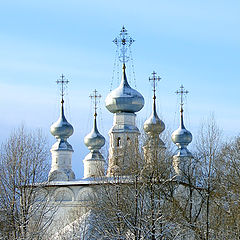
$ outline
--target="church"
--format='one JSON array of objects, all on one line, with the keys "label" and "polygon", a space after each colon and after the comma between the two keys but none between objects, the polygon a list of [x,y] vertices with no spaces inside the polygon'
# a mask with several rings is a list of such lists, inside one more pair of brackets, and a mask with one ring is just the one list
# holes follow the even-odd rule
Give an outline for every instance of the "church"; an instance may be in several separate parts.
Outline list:
[{"label": "church", "polygon": [[[84,167],[84,175],[83,179],[75,179],[74,169],[72,169],[72,155],[74,150],[68,140],[72,135],[74,130],[72,125],[68,122],[64,112],[64,86],[68,82],[63,76],[56,82],[61,84],[62,93],[60,107],[60,115],[58,120],[52,125],[50,130],[52,135],[56,138],[56,143],[52,146],[51,151],[52,158],[51,167],[48,177],[48,181],[45,186],[53,192],[55,201],[59,201],[60,205],[52,224],[55,234],[52,239],[72,239],[67,237],[63,238],[62,235],[67,236],[73,226],[69,217],[73,209],[79,207],[82,211],[77,221],[79,225],[83,224],[85,217],[89,217],[91,211],[86,207],[90,197],[95,194],[95,190],[105,184],[109,184],[117,179],[131,184],[135,170],[138,166],[141,153],[139,145],[139,137],[141,134],[136,122],[137,112],[141,111],[144,105],[144,98],[140,92],[130,86],[128,79],[128,75],[127,62],[129,58],[128,52],[130,47],[134,41],[129,35],[126,29],[123,27],[120,32],[119,36],[113,41],[119,49],[119,60],[122,66],[122,78],[119,86],[108,94],[105,100],[105,105],[108,111],[113,114],[113,123],[112,127],[109,131],[109,141],[108,160],[101,153],[101,149],[105,144],[105,139],[98,130],[97,123],[97,103],[100,96],[96,89],[91,96],[94,101],[94,111],[92,131],[84,138],[84,142],[89,151],[88,155],[83,159]],[[165,128],[165,124],[159,117],[157,111],[156,85],[160,79],[154,71],[149,79],[152,84],[153,90],[152,113],[143,126],[145,137],[142,149],[143,150],[142,173],[146,175],[160,161],[165,157],[166,145],[160,137]],[[172,167],[175,179],[179,179],[184,182],[184,175],[188,170],[192,157],[192,153],[186,147],[192,142],[192,134],[184,127],[183,106],[183,96],[188,93],[182,85],[176,93],[180,95],[180,124],[177,130],[172,133],[172,141],[176,146],[176,150],[172,159]],[[81,235],[78,239],[101,239],[99,236],[94,238],[88,237],[85,238]]]}]

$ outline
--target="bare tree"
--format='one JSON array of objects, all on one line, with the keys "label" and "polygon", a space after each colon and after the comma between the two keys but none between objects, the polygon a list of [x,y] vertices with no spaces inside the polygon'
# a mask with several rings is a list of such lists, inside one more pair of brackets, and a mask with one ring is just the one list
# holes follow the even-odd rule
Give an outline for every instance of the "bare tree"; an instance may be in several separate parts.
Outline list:
[{"label": "bare tree", "polygon": [[45,137],[40,130],[33,131],[29,131],[23,126],[13,131],[11,135],[1,147],[0,158],[0,202],[1,218],[0,235],[6,239],[39,239],[40,237],[39,233],[43,234],[43,230],[46,226],[48,210],[47,197],[48,193],[40,184],[36,184],[47,180],[47,176],[49,169],[49,152]]},{"label": "bare tree", "polygon": [[206,226],[205,231],[205,239],[207,240],[211,237],[209,235],[211,231],[210,227],[211,203],[211,198],[217,190],[216,188],[217,186],[217,163],[220,158],[221,149],[222,145],[222,133],[216,123],[215,119],[212,114],[211,117],[201,125],[201,126],[196,143],[196,147],[197,151],[196,155],[200,163],[201,167],[200,180],[199,182],[205,190],[205,200],[206,204],[205,219]]},{"label": "bare tree", "polygon": [[[85,239],[110,239],[119,240],[127,239],[136,240],[149,239],[153,240],[160,239],[164,240],[189,239],[203,240],[216,239],[239,239],[240,233],[239,191],[240,187],[240,137],[223,144],[222,139],[222,133],[212,117],[202,124],[196,143],[194,157],[185,169],[184,176],[184,181],[175,177],[173,172],[171,152],[159,153],[153,141],[149,146],[152,152],[145,160],[141,154],[136,157],[130,147],[121,152],[132,165],[128,170],[129,176],[118,176],[97,178],[93,188],[96,195],[90,200],[91,218],[87,223],[91,225],[94,230],[93,235],[84,235]],[[86,220],[80,219],[84,222],[79,226],[77,220],[70,225],[77,237],[79,228],[83,234],[86,229]]]},{"label": "bare tree", "polygon": [[240,192],[240,172],[239,174],[240,166],[240,138],[238,136],[224,144],[221,150],[221,155],[216,168],[217,176],[217,191],[214,197],[214,213],[215,217],[213,222],[213,226],[215,230],[215,235],[220,239],[240,239],[240,202],[239,198]]},{"label": "bare tree", "polygon": [[133,156],[131,150],[125,149],[124,156],[129,159],[132,163],[129,169],[129,176],[116,176],[109,179],[103,178],[94,200],[92,204],[92,209],[98,219],[94,224],[96,229],[101,233],[102,239],[132,239],[136,240],[145,239],[164,239],[164,237],[169,236],[168,225],[164,213],[165,213],[164,209],[167,205],[162,202],[169,194],[169,190],[172,194],[172,186],[170,178],[171,164],[170,155],[168,156],[162,148],[161,151],[161,155],[156,149],[158,146],[153,145],[151,149],[153,153],[148,155],[155,159],[143,159],[142,153],[138,156]]}]

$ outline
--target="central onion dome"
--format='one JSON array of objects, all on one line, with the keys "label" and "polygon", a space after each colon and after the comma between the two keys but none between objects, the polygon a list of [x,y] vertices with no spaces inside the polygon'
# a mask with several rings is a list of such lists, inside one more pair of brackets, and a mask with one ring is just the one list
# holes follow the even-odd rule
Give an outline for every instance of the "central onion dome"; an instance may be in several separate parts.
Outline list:
[{"label": "central onion dome", "polygon": [[87,146],[89,150],[100,150],[102,146],[103,147],[105,143],[105,139],[99,132],[97,128],[96,117],[94,120],[94,124],[93,128],[89,134],[85,136],[84,141],[85,145]]},{"label": "central onion dome", "polygon": [[50,129],[51,133],[56,139],[60,139],[65,140],[70,137],[73,133],[74,130],[73,129],[72,125],[69,123],[68,122],[65,117],[64,112],[63,104],[63,100],[62,99],[61,106],[60,116],[59,119],[54,123],[53,123]]},{"label": "central onion dome", "polygon": [[121,82],[118,88],[117,88],[110,93],[108,95],[105,101],[106,107],[110,112],[114,113],[123,112],[127,112],[132,113],[140,111],[143,108],[144,104],[144,99],[142,95],[137,91],[136,90],[131,88],[127,81],[126,73],[125,71],[126,67],[124,63],[123,66],[123,73]]}]

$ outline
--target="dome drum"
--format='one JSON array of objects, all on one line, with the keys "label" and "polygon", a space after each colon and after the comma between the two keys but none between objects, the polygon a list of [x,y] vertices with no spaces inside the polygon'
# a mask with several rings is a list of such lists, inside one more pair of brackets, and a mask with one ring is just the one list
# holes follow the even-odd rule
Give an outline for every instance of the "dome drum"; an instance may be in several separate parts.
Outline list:
[{"label": "dome drum", "polygon": [[187,148],[182,147],[178,149],[177,149],[174,154],[174,156],[179,157],[183,157],[192,158],[193,157],[192,154]]},{"label": "dome drum", "polygon": [[105,162],[105,160],[101,153],[98,151],[94,150],[89,153],[88,154],[84,159],[83,161],[101,161]]},{"label": "dome drum", "polygon": [[53,145],[51,149],[51,151],[64,151],[68,150],[66,151],[72,151],[73,153],[73,149],[72,147],[66,140],[58,139],[58,141],[54,144]]}]

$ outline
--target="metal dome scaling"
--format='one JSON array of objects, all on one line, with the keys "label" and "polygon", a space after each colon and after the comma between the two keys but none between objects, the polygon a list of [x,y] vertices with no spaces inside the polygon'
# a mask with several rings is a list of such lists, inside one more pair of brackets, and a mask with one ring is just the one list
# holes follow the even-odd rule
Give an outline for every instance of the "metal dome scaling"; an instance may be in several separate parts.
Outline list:
[{"label": "metal dome scaling", "polygon": [[137,91],[131,88],[127,81],[126,73],[125,71],[126,67],[124,63],[123,66],[123,71],[122,80],[119,87],[109,93],[105,101],[106,105],[106,107],[109,111],[113,113],[124,112],[128,112],[132,113],[140,111],[143,108],[144,104],[144,99],[142,95]]},{"label": "metal dome scaling", "polygon": [[72,126],[66,119],[64,113],[64,109],[63,105],[64,101],[62,99],[61,103],[61,107],[60,116],[58,120],[53,124],[52,125],[50,129],[52,135],[56,137],[57,139],[61,139],[65,140],[70,137],[73,133],[73,131],[74,131]]},{"label": "metal dome scaling", "polygon": [[85,136],[84,141],[85,145],[87,146],[89,150],[100,150],[102,146],[103,147],[105,143],[105,139],[99,132],[97,128],[96,118],[95,117],[93,128],[89,134]]},{"label": "metal dome scaling", "polygon": [[101,147],[103,147],[105,143],[105,139],[99,132],[97,128],[97,123],[96,119],[97,115],[97,99],[102,97],[100,96],[102,95],[97,95],[97,91],[95,88],[94,93],[94,95],[89,95],[91,96],[89,97],[94,99],[94,111],[95,109],[94,116],[94,123],[93,127],[91,131],[88,135],[85,136],[84,141],[85,145],[87,146],[89,150],[97,150],[97,151],[101,149]]},{"label": "metal dome scaling", "polygon": [[158,116],[156,110],[156,93],[155,95],[156,89],[156,82],[159,81],[160,81],[160,77],[156,77],[156,73],[154,72],[152,73],[153,77],[148,79],[150,80],[148,81],[153,81],[153,90],[154,94],[153,99],[153,108],[151,116],[145,121],[144,126],[144,130],[147,134],[158,135],[162,132],[163,132],[165,128],[165,124],[164,123]]},{"label": "metal dome scaling", "polygon": [[118,53],[119,53],[119,61],[123,63],[122,71],[123,69],[122,79],[120,84],[119,87],[109,93],[105,101],[106,107],[110,112],[115,113],[126,112],[130,113],[134,113],[139,111],[143,108],[144,104],[144,99],[142,95],[137,91],[136,90],[131,88],[127,80],[126,73],[126,66],[125,64],[130,58],[131,53],[130,48],[132,44],[134,41],[129,35],[127,32],[126,28],[123,26],[118,37],[117,37],[112,41],[116,44]]},{"label": "metal dome scaling", "polygon": [[155,134],[159,135],[160,133],[164,131],[165,127],[165,125],[163,121],[159,118],[156,112],[156,109],[154,109],[151,115],[144,123],[144,131],[148,134]]},{"label": "metal dome scaling", "polygon": [[51,134],[58,140],[53,146],[52,149],[57,150],[68,150],[73,151],[72,146],[67,142],[67,138],[68,138],[72,135],[74,131],[73,127],[66,119],[64,113],[64,99],[63,101],[64,92],[66,84],[68,84],[69,81],[66,79],[65,78],[62,74],[60,80],[56,80],[57,84],[61,84],[61,98],[62,96],[61,103],[60,116],[58,120],[54,123],[51,125],[50,130]]},{"label": "metal dome scaling", "polygon": [[192,156],[192,155],[187,148],[187,146],[192,140],[192,136],[191,132],[186,129],[184,125],[183,118],[183,95],[188,93],[188,91],[184,90],[183,84],[180,88],[180,91],[175,92],[178,94],[180,94],[181,98],[180,105],[180,127],[172,133],[172,140],[178,147],[178,149],[175,155],[186,156]]},{"label": "metal dome scaling", "polygon": [[172,137],[172,141],[177,145],[182,146],[180,147],[187,146],[190,142],[191,144],[192,139],[192,135],[191,132],[186,129],[183,122],[183,115],[181,111],[181,116],[180,127],[178,129],[173,132]]}]

